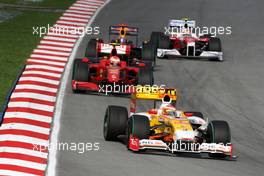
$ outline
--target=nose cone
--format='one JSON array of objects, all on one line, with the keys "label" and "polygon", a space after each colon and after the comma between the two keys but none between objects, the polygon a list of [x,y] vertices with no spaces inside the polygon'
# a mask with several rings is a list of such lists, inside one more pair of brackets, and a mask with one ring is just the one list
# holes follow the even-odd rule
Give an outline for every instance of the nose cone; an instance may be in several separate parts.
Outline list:
[{"label": "nose cone", "polygon": [[120,74],[118,73],[120,73],[119,69],[115,68],[112,68],[108,70],[108,81],[112,83],[114,82],[118,82],[120,78]]},{"label": "nose cone", "polygon": [[174,139],[175,141],[179,140],[186,141],[193,141],[195,136],[193,131],[189,131],[179,130],[175,132],[174,135],[175,139]]}]

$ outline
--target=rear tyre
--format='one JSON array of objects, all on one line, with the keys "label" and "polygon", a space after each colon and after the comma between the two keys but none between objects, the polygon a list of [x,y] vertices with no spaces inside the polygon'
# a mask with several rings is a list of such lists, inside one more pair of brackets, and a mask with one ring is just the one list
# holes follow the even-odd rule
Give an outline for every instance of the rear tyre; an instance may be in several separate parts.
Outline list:
[{"label": "rear tyre", "polygon": [[131,134],[133,137],[137,137],[139,140],[144,139],[149,139],[149,133],[150,125],[149,120],[146,116],[138,115],[134,115],[130,118],[129,118],[127,126],[127,147],[129,150],[129,139]]},{"label": "rear tyre", "polygon": [[170,40],[169,36],[167,36],[163,34],[164,35],[161,35],[159,39],[159,43],[158,48],[165,49],[170,49]]},{"label": "rear tyre", "polygon": [[150,42],[146,43],[143,43],[142,48],[142,60],[144,61],[155,62],[155,49],[154,45]]},{"label": "rear tyre", "polygon": [[91,39],[90,39],[87,45],[86,51],[85,53],[85,57],[92,58],[98,57],[97,56],[97,40],[93,38]]},{"label": "rear tyre", "polygon": [[153,85],[154,83],[154,79],[153,72],[152,68],[143,68],[139,70],[138,75],[138,84],[141,85]]},{"label": "rear tyre", "polygon": [[108,106],[108,108],[106,110],[104,120],[104,137],[106,141],[115,141],[119,139],[117,137],[120,135],[124,135],[126,131],[127,120],[128,118],[128,113],[126,108],[121,106]]},{"label": "rear tyre", "polygon": [[210,39],[209,37],[208,46],[208,50],[211,51],[221,52],[222,51],[221,44],[221,40],[218,38],[211,37]]},{"label": "rear tyre", "polygon": [[[230,128],[227,122],[226,121],[214,120],[216,121],[211,121],[208,126],[207,132],[208,138],[208,142],[211,143],[223,143],[224,145],[231,142],[231,133]],[[227,156],[225,154],[217,153],[209,153],[209,156],[215,158],[223,158]]]},{"label": "rear tyre", "polygon": [[154,46],[154,47],[156,51],[159,45],[159,39],[160,39],[162,35],[165,35],[161,32],[152,32],[151,34],[150,41]]}]

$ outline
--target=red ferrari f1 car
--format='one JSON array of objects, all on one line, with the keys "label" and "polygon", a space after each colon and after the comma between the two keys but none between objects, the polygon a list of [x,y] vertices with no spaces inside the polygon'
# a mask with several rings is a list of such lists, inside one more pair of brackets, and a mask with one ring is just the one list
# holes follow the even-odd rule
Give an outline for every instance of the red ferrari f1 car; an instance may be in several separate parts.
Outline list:
[{"label": "red ferrari f1 car", "polygon": [[[119,34],[117,39],[108,44],[104,43],[101,39],[91,39],[88,43],[85,55],[86,57],[80,59],[76,58],[73,65],[72,84],[72,90],[75,92],[86,90],[91,92],[104,93],[108,92],[113,93],[130,93],[129,86],[142,85],[152,85],[154,81],[153,74],[154,48],[150,43],[144,43],[141,49],[125,38],[127,35],[138,36],[138,29],[136,28],[128,27],[124,25],[120,25],[118,26],[110,26],[109,37],[113,34]],[[116,86],[119,90],[121,85],[123,88],[121,92],[115,90]]]}]

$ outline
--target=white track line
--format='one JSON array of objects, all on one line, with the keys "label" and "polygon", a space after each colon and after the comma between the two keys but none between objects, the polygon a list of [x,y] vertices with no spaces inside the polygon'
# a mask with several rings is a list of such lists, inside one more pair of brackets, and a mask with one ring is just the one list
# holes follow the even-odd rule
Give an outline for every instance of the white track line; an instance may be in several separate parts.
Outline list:
[{"label": "white track line", "polygon": [[44,45],[38,45],[37,48],[42,49],[47,49],[54,50],[63,51],[70,52],[73,50],[70,48],[63,47],[59,47]]},{"label": "white track line", "polygon": [[11,98],[32,98],[40,100],[48,101],[53,102],[55,102],[56,98],[57,97],[46,95],[35,93],[30,93],[18,92],[14,92],[11,96]]},{"label": "white track line", "polygon": [[53,61],[49,61],[38,59],[29,59],[26,61],[31,62],[39,63],[42,64],[40,63],[44,64],[48,64],[56,66],[63,66],[64,67],[66,63],[55,62]]},{"label": "white track line", "polygon": [[[58,138],[60,127],[60,121],[62,110],[63,100],[65,96],[66,88],[66,86],[69,80],[67,80],[69,76],[71,68],[74,58],[81,43],[84,37],[83,35],[81,38],[79,38],[74,48],[67,64],[65,70],[63,77],[61,81],[61,84],[57,99],[55,112],[53,121],[53,125],[51,133],[50,142],[51,145],[56,145],[58,142]],[[57,160],[56,155],[57,157],[57,151],[52,149],[49,153],[48,162],[48,166],[46,174],[48,176],[55,176],[56,174],[56,166]],[[98,9],[90,20],[86,27],[90,26],[98,14],[111,0],[107,0],[102,6],[98,8]]]},{"label": "white track line", "polygon": [[77,10],[77,11],[81,10],[79,11],[90,12],[95,12],[96,10],[96,8],[92,8],[92,7],[87,8],[77,7],[72,6],[68,9],[73,10]]},{"label": "white track line", "polygon": [[19,153],[26,154],[26,155],[38,157],[46,159],[48,155],[47,153],[35,150],[31,150],[34,149],[34,145],[32,145],[32,149],[28,149],[16,147],[0,147],[0,153],[2,152],[15,153]]},{"label": "white track line", "polygon": [[8,170],[0,170],[0,175],[16,176],[38,176],[34,174],[24,173],[26,172],[20,172]]},{"label": "white track line", "polygon": [[51,93],[55,93],[59,90],[55,88],[50,88],[45,86],[41,86],[32,84],[19,84],[17,85],[16,86],[16,90],[31,89],[37,90],[51,92]]},{"label": "white track line", "polygon": [[57,24],[61,24],[72,25],[81,26],[85,26],[86,24],[87,23],[76,22],[72,22],[63,20],[59,20],[58,19]]},{"label": "white track line", "polygon": [[68,13],[79,14],[88,15],[92,15],[95,13],[93,12],[87,12],[75,10],[67,10],[64,12]]},{"label": "white track line", "polygon": [[35,76],[29,77],[23,77],[23,75],[22,75],[19,80],[20,81],[36,81],[40,82],[47,83],[55,85],[59,85],[60,81],[57,81],[49,79],[36,77]]},{"label": "white track line", "polygon": [[27,64],[26,69],[44,69],[52,71],[61,72],[62,73],[63,72],[63,68],[59,68],[50,66],[40,65],[28,65]]},{"label": "white track line", "polygon": [[[8,107],[12,107],[15,108],[13,107],[25,108],[29,108],[39,110],[44,110],[49,112],[53,112],[54,108],[54,106],[45,105],[36,103],[28,102],[11,102],[13,101],[9,102]],[[2,126],[1,127],[2,129]]]},{"label": "white track line", "polygon": [[62,77],[61,76],[61,74],[54,73],[43,71],[25,71],[24,70],[23,75],[32,74],[37,74],[41,75],[50,76],[58,78]]},{"label": "white track line", "polygon": [[91,15],[81,15],[70,13],[65,13],[64,12],[63,17],[75,17],[79,18],[90,19],[91,17]]},{"label": "white track line", "polygon": [[3,124],[1,125],[1,129],[9,129],[24,130],[35,132],[47,135],[49,135],[50,129],[51,128],[46,128],[33,125],[26,124],[20,123],[6,123],[8,124]]},{"label": "white track line", "polygon": [[42,49],[35,49],[34,48],[33,53],[44,54],[56,55],[61,56],[69,57],[70,55],[70,53],[63,52],[53,51]]},{"label": "white track line", "polygon": [[33,113],[21,112],[6,112],[5,114],[5,118],[10,118],[8,119],[17,118],[26,119],[38,121],[42,122],[51,123],[52,119],[52,118],[47,116],[34,114]]},{"label": "white track line", "polygon": [[27,143],[32,144],[33,148],[35,143],[35,145],[37,145],[45,147],[48,147],[49,144],[47,140],[31,137],[21,135],[17,134],[18,135],[13,134],[9,135],[11,134],[3,134],[1,135],[0,136],[0,141],[10,141],[19,142],[23,142]]},{"label": "white track line", "polygon": [[40,43],[43,44],[48,44],[60,46],[72,47],[75,45],[72,43],[70,43],[58,42],[46,40],[41,40]]},{"label": "white track line", "polygon": [[76,39],[65,38],[57,37],[49,36],[45,36],[44,39],[49,40],[53,40],[58,41],[62,42],[60,41],[71,42],[76,42]]},{"label": "white track line", "polygon": [[52,55],[38,54],[34,54],[34,51],[32,55],[31,53],[30,57],[33,59],[38,58],[36,59],[40,58],[47,59],[51,60],[64,61],[66,62],[68,59],[68,57],[66,56],[56,56]]},{"label": "white track line", "polygon": [[19,166],[24,167],[40,170],[45,170],[46,166],[46,164],[42,164],[34,162],[24,160],[14,159],[4,158],[0,158],[0,164],[7,164]]},{"label": "white track line", "polygon": [[75,22],[84,22],[86,24],[88,21],[88,19],[83,19],[79,18],[69,17],[62,16],[61,18],[60,16],[60,20],[63,20]]}]

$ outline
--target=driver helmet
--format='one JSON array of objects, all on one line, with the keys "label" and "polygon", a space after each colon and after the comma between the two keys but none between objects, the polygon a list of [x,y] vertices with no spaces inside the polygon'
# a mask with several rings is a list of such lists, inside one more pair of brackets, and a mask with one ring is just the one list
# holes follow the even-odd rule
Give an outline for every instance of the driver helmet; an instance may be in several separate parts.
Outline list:
[{"label": "driver helmet", "polygon": [[169,104],[169,105],[163,107],[162,110],[162,115],[167,116],[165,117],[173,118],[177,117],[177,112],[175,107]]},{"label": "driver helmet", "polygon": [[110,60],[110,65],[113,66],[118,66],[120,63],[120,58],[117,56],[111,56],[109,60]]},{"label": "driver helmet", "polygon": [[120,44],[125,44],[126,43],[126,39],[122,37],[120,39]]}]

